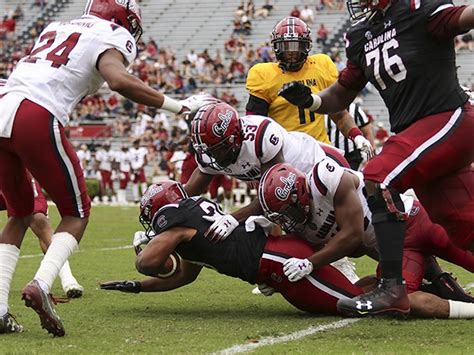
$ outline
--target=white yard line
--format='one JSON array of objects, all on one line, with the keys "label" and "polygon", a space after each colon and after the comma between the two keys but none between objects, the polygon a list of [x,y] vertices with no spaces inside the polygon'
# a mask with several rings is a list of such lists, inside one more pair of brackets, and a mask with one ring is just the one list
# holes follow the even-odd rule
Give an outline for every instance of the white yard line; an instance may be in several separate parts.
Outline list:
[{"label": "white yard line", "polygon": [[252,343],[248,343],[236,345],[226,349],[213,353],[216,355],[233,354],[245,352],[253,350],[259,347],[277,344],[295,340],[299,339],[321,332],[342,328],[350,325],[360,320],[360,318],[350,318],[326,324],[315,326],[311,326],[303,330],[297,331],[289,334],[276,337],[265,337],[258,340],[258,342]]},{"label": "white yard line", "polygon": [[[80,249],[75,252],[76,253],[87,251],[110,251],[117,250],[130,249],[133,247],[130,245],[126,245],[128,246],[110,247],[106,248],[90,249],[84,249],[86,250]],[[42,257],[45,255],[43,254],[31,254],[29,255],[21,255],[20,258],[26,258],[24,259],[31,258]]]}]

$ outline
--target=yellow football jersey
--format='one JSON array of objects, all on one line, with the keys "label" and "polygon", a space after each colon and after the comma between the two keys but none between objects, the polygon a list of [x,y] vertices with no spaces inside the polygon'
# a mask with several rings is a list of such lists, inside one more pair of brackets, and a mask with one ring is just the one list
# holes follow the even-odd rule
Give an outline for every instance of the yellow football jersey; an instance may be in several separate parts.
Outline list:
[{"label": "yellow football jersey", "polygon": [[310,87],[314,94],[333,84],[338,79],[338,70],[330,57],[324,54],[317,54],[308,57],[302,68],[297,72],[284,72],[278,67],[278,63],[260,63],[253,66],[250,70],[247,77],[246,87],[250,94],[263,100],[269,103],[269,116],[279,123],[289,131],[298,131],[305,132],[321,142],[330,143],[324,122],[324,116],[293,105],[281,96],[278,96],[278,92],[284,84],[293,81],[299,81]]}]

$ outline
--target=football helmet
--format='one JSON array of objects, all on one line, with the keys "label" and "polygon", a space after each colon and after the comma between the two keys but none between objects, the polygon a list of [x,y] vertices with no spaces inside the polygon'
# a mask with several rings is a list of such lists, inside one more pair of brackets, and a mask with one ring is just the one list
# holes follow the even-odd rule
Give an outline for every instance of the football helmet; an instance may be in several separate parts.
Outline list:
[{"label": "football helmet", "polygon": [[287,163],[279,163],[268,169],[263,175],[260,181],[258,191],[259,200],[266,217],[273,222],[281,226],[286,233],[302,232],[307,221],[310,220],[310,213],[311,193],[304,173]]},{"label": "football helmet", "polygon": [[280,67],[285,71],[299,71],[305,62],[312,46],[311,33],[310,29],[305,22],[298,18],[294,17],[286,17],[275,26],[271,34],[271,43]]},{"label": "football helmet", "polygon": [[182,185],[178,182],[170,180],[166,180],[159,183],[150,185],[146,190],[141,199],[140,204],[140,212],[139,221],[145,229],[146,236],[152,235],[153,230],[152,225],[152,221],[155,214],[160,208],[166,205],[176,203],[188,197],[188,196]]},{"label": "football helmet", "polygon": [[370,20],[375,17],[376,13],[384,13],[388,9],[390,5],[392,0],[346,0],[346,4],[352,21],[357,21],[366,18]]},{"label": "football helmet", "polygon": [[191,138],[194,149],[196,153],[196,158],[201,165],[205,167],[209,166],[214,169],[219,170],[223,170],[228,166],[236,161],[241,149],[242,143],[241,121],[237,111],[231,106],[222,102],[207,105],[200,108],[194,117],[191,122]]},{"label": "football helmet", "polygon": [[136,42],[138,42],[143,32],[141,21],[141,11],[135,0],[88,0],[84,13],[84,15],[92,15],[112,22],[128,30],[135,39]]}]

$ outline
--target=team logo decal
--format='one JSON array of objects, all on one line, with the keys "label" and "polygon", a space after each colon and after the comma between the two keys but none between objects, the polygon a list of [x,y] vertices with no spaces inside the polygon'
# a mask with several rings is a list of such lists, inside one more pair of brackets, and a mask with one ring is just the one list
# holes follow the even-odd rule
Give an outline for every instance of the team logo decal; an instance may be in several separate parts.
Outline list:
[{"label": "team logo decal", "polygon": [[290,173],[288,177],[280,177],[280,181],[283,182],[284,186],[282,187],[277,187],[275,190],[275,194],[278,199],[282,201],[286,201],[288,198],[294,186],[296,180],[296,176],[294,173]]},{"label": "team logo decal", "polygon": [[372,33],[369,31],[368,30],[365,34],[365,38],[368,40],[371,40],[373,37]]},{"label": "team logo decal", "polygon": [[158,218],[157,223],[159,228],[162,228],[166,226],[167,225],[167,221],[164,215],[160,215]]},{"label": "team logo decal", "polygon": [[279,141],[279,137],[278,137],[273,134],[270,137],[269,142],[270,140],[270,143],[276,146],[277,145]]},{"label": "team logo decal", "polygon": [[220,137],[224,136],[224,135],[230,124],[231,120],[233,116],[233,112],[227,109],[225,113],[218,113],[218,118],[222,121],[213,125],[212,130],[215,135]]},{"label": "team logo decal", "polygon": [[415,216],[419,213],[420,209],[418,206],[414,206],[414,208],[413,206],[409,212],[409,215],[413,217],[414,216]]},{"label": "team logo decal", "polygon": [[163,191],[163,189],[162,185],[151,185],[146,191],[142,198],[140,204],[142,209],[145,206],[152,197],[162,191]]},{"label": "team logo decal", "polygon": [[133,48],[133,45],[131,41],[129,39],[126,43],[126,46],[125,46],[128,52],[131,53]]}]

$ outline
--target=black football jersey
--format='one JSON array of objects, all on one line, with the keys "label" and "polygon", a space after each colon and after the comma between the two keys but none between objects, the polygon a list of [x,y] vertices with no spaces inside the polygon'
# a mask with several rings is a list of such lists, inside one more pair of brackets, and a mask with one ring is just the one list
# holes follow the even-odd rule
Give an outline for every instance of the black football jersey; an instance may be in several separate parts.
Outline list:
[{"label": "black football jersey", "polygon": [[208,240],[204,236],[211,223],[201,218],[206,215],[210,216],[223,213],[217,204],[205,198],[195,197],[183,200],[178,204],[165,205],[155,215],[152,222],[154,231],[158,234],[174,227],[189,227],[198,231],[190,241],[181,243],[175,250],[184,260],[215,269],[220,273],[233,277],[237,277],[254,285],[259,266],[260,260],[263,253],[266,237],[262,229],[258,228],[253,232],[246,232],[244,224],[239,226],[224,240],[216,243]]},{"label": "black football jersey", "polygon": [[391,5],[384,16],[371,22],[365,19],[353,24],[346,36],[346,51],[348,59],[362,69],[366,77],[379,91],[390,113],[391,131],[398,133],[420,118],[437,113],[454,110],[468,100],[467,94],[461,89],[457,77],[454,44],[452,39],[442,40],[433,37],[426,29],[430,16],[442,6],[452,4],[452,0],[419,0],[419,8],[411,8],[409,0],[399,0]]}]

